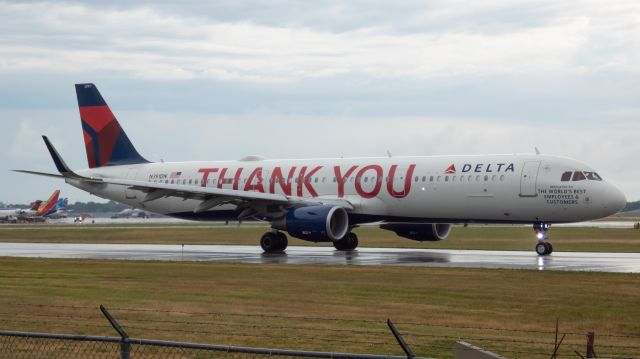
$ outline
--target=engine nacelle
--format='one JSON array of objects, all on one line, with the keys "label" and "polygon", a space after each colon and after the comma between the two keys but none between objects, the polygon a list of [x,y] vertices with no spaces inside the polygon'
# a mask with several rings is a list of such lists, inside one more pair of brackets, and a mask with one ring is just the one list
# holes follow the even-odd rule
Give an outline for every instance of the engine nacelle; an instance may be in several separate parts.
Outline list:
[{"label": "engine nacelle", "polygon": [[316,206],[311,206],[297,207],[289,209],[284,218],[271,222],[274,228],[286,231],[292,236],[304,240],[316,242],[327,242],[340,240],[345,236],[349,229],[349,220],[348,215],[345,209],[339,206],[321,205]]},{"label": "engine nacelle", "polygon": [[398,236],[417,241],[439,241],[447,238],[451,232],[452,224],[384,224],[379,227],[386,230],[394,231]]}]

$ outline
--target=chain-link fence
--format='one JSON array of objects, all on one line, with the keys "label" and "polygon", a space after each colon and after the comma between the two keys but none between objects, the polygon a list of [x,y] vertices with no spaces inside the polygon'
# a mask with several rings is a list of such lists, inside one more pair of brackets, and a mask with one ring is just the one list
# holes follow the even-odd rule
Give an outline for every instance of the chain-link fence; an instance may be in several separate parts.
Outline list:
[{"label": "chain-link fence", "polygon": [[106,336],[86,336],[28,332],[0,331],[0,358],[31,359],[67,359],[71,358],[94,359],[112,359],[116,358],[129,359],[192,359],[211,358],[234,359],[287,358],[296,357],[300,358],[353,359],[406,359],[408,357],[347,353],[302,351],[214,345],[182,342],[164,341],[148,339],[110,337]]},{"label": "chain-link fence", "polygon": [[389,328],[407,356],[399,356],[330,352],[308,351],[229,346],[148,339],[130,338],[126,331],[104,307],[100,306],[101,311],[120,336],[90,336],[62,334],[10,331],[0,331],[0,358],[33,359],[45,358],[50,359],[66,359],[70,358],[95,359],[111,359],[115,358],[128,359],[198,359],[211,358],[234,359],[259,359],[263,357],[276,358],[287,358],[296,357],[300,358],[351,359],[414,359],[413,353],[393,324],[388,320]]},{"label": "chain-link fence", "polygon": [[[164,340],[130,338],[124,328],[103,308],[103,313],[108,322],[99,316],[86,313],[96,308],[87,306],[39,305],[23,304],[28,309],[21,313],[0,311],[0,325],[19,325],[23,330],[102,334],[102,336],[67,335],[31,332],[0,331],[0,358],[197,358],[228,357],[253,359],[262,356],[377,359],[382,358],[404,359],[413,357],[413,348],[418,356],[451,357],[455,342],[463,340],[507,357],[522,358],[577,357],[577,351],[587,356],[591,351],[600,357],[617,358],[640,358],[640,337],[635,332],[623,333],[600,333],[596,346],[591,332],[590,346],[585,346],[585,333],[559,330],[557,322],[555,331],[526,328],[509,328],[398,321],[406,340],[389,321],[385,327],[383,320],[325,317],[300,317],[295,315],[210,312],[152,308],[114,308],[127,328],[141,337],[153,336]],[[255,348],[264,346],[298,349],[296,350],[268,349]],[[195,344],[195,342],[225,343],[230,345]],[[114,329],[120,336],[110,336]],[[396,355],[378,355],[382,353],[392,353]],[[370,354],[354,354],[363,351]]]}]

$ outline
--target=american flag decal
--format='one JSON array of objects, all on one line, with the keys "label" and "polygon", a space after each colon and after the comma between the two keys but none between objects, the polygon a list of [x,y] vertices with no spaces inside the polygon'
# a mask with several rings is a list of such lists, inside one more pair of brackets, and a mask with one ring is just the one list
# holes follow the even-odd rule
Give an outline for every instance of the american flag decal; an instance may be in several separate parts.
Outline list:
[{"label": "american flag decal", "polygon": [[169,177],[171,179],[173,179],[180,178],[180,177],[182,173],[183,172],[172,172]]}]

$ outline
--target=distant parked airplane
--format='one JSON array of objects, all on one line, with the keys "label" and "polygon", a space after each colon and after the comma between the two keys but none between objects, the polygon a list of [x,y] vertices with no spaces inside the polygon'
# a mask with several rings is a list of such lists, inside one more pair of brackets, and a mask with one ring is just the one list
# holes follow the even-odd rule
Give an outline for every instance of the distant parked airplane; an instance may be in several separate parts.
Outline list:
[{"label": "distant parked airplane", "polygon": [[380,223],[380,228],[394,232],[399,236],[418,241],[440,241],[449,235],[452,223],[493,223],[532,224],[538,239],[536,250],[539,255],[548,255],[554,250],[547,239],[547,231],[552,223],[592,220],[614,214],[624,207],[626,200],[622,192],[601,177],[590,166],[569,158],[535,154],[459,156],[303,159],[266,160],[252,155],[236,161],[151,163],[138,153],[94,84],[77,84],[76,89],[89,169],[72,172],[47,138],[42,136],[60,174],[26,171],[20,172],[64,178],[67,183],[96,195],[147,210],[175,217],[196,220],[233,220],[256,219],[270,222],[272,229],[261,237],[261,247],[268,252],[285,250],[288,240],[283,231],[296,238],[317,242],[331,242],[339,250],[355,249],[359,242],[352,229],[364,223]]},{"label": "distant parked airplane", "polygon": [[33,220],[44,217],[53,212],[57,204],[60,191],[56,189],[52,194],[47,201],[36,200],[29,209],[9,208],[0,209],[0,221],[16,222],[22,220]]}]

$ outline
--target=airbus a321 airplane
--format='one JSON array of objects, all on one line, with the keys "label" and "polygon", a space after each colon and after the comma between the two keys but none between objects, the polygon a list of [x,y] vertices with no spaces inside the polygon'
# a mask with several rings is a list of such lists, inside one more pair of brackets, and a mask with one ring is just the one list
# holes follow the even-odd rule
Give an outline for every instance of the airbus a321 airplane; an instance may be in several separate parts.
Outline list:
[{"label": "airbus a321 airplane", "polygon": [[352,229],[364,223],[378,223],[380,228],[395,232],[398,236],[417,241],[437,241],[445,239],[450,233],[452,224],[485,223],[532,224],[538,241],[535,250],[540,255],[548,255],[554,250],[547,237],[550,224],[598,219],[616,213],[625,206],[626,200],[622,192],[599,176],[590,166],[572,159],[538,154],[361,158],[301,159],[267,160],[253,155],[235,161],[155,163],[148,161],[138,153],[94,84],[76,84],[76,90],[89,168],[77,171],[70,169],[48,139],[42,136],[60,174],[20,170],[26,173],[64,178],[66,183],[101,197],[146,210],[179,218],[195,220],[237,220],[256,219],[270,222],[272,230],[261,236],[260,244],[265,252],[283,251],[288,245],[287,235],[312,242],[332,242],[337,250],[351,250],[357,248],[358,240]]}]

